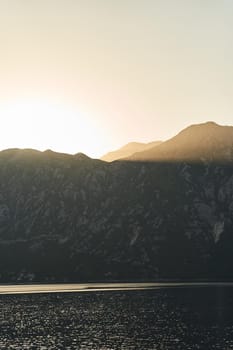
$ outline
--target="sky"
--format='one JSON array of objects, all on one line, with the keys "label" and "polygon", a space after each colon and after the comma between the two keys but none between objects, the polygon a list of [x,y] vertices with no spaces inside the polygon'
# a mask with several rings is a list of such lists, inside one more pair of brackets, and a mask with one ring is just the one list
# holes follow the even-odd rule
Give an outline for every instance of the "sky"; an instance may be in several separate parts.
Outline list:
[{"label": "sky", "polygon": [[50,149],[57,151],[71,153],[83,152],[93,157],[98,157],[131,141],[148,142],[158,140],[166,140],[188,125],[212,120],[220,124],[233,125],[233,0],[14,0],[0,0],[0,149],[15,147],[23,148]]}]

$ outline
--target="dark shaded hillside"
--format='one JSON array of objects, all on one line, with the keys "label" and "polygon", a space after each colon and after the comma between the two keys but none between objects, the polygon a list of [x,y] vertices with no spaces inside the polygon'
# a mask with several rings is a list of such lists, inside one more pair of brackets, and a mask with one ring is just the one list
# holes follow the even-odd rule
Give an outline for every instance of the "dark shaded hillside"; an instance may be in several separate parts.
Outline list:
[{"label": "dark shaded hillside", "polygon": [[157,161],[151,162],[119,161],[108,163],[91,159],[82,154],[73,155],[61,154],[50,151],[43,152],[13,149],[0,152],[0,282],[52,281],[143,280],[163,278],[176,279],[233,279],[233,162],[212,161],[205,158],[198,161]]}]

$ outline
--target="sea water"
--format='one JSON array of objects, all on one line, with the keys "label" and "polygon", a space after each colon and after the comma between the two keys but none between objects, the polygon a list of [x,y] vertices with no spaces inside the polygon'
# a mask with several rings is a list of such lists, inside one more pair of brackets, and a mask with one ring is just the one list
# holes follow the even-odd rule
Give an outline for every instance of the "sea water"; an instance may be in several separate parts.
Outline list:
[{"label": "sea water", "polygon": [[92,349],[112,350],[119,349],[132,350],[175,349],[201,349],[206,350],[217,349],[226,350],[233,349],[233,287],[220,286],[206,286],[163,288],[148,290],[101,291],[78,293],[58,293],[6,295],[0,295],[0,349]]}]

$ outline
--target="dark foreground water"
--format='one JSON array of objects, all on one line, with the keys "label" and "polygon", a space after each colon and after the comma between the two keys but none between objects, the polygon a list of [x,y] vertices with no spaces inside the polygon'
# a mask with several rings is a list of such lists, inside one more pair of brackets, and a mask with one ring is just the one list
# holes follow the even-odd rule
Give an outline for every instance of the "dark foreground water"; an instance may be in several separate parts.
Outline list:
[{"label": "dark foreground water", "polygon": [[99,292],[7,295],[0,295],[0,349],[90,349],[114,350],[119,349],[131,350],[154,349],[182,349],[186,350],[193,349],[201,349],[205,350],[218,349],[223,350],[233,349],[233,287],[187,287],[185,288],[165,288],[153,290],[137,291],[115,291]]}]

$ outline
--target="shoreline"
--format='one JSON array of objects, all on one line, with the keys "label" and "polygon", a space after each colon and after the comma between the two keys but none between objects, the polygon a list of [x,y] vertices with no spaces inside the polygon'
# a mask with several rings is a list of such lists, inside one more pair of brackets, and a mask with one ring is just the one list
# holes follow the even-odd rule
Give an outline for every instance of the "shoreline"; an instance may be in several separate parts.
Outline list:
[{"label": "shoreline", "polygon": [[93,292],[110,291],[151,290],[167,288],[178,288],[201,287],[233,287],[233,282],[152,282],[143,283],[75,283],[45,284],[8,284],[0,285],[0,294],[4,295],[9,294],[23,294],[60,293]]}]

